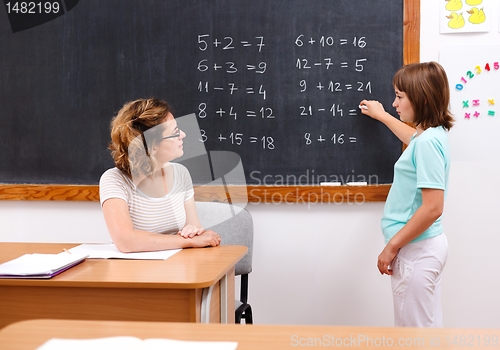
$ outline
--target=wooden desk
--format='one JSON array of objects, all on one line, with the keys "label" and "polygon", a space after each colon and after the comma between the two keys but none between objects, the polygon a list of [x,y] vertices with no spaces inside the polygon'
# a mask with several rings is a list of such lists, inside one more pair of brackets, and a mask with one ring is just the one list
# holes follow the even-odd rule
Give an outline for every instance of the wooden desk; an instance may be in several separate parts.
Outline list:
[{"label": "wooden desk", "polygon": [[[234,265],[247,253],[247,247],[223,245],[215,248],[200,248],[184,249],[166,260],[88,259],[82,263],[48,280],[36,279],[0,279],[0,328],[17,321],[32,319],[49,318],[84,320],[155,321],[170,322],[234,322]],[[74,244],[30,243],[0,243],[0,264],[27,253],[57,253],[75,246]]]},{"label": "wooden desk", "polygon": [[152,338],[166,338],[184,340],[211,341],[238,341],[238,350],[276,350],[306,348],[367,349],[465,349],[499,349],[500,330],[462,329],[394,328],[342,326],[302,326],[266,325],[208,324],[140,322],[92,321],[30,320],[10,325],[0,331],[0,348],[4,350],[32,350],[52,338],[84,339],[117,336],[135,336],[143,339]]}]

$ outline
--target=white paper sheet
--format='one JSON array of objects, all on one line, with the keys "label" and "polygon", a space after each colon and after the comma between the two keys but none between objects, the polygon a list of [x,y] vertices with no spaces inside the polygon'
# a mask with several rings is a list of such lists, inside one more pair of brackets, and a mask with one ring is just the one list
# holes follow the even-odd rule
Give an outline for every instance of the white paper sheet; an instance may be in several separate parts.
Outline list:
[{"label": "white paper sheet", "polygon": [[166,260],[182,249],[177,249],[157,251],[148,252],[126,253],[120,252],[112,242],[108,244],[82,244],[68,250],[73,254],[87,254],[89,259],[109,259],[113,258],[118,259],[127,259],[150,260]]},{"label": "white paper sheet", "polygon": [[122,337],[113,337],[89,339],[62,339],[56,338],[48,340],[36,350],[89,350],[87,349],[100,350],[116,349],[125,350],[163,350],[167,349],[172,350],[237,350],[237,342],[201,341],[190,341],[153,338],[142,340],[135,337],[124,336]]}]

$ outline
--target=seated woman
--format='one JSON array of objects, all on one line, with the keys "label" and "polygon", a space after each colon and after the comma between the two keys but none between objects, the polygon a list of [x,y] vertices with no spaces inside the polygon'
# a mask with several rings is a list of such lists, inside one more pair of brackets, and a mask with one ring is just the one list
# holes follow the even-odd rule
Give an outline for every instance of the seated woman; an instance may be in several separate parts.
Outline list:
[{"label": "seated woman", "polygon": [[100,200],[107,228],[116,247],[123,252],[134,252],[196,247],[216,246],[220,244],[220,235],[210,230],[205,230],[201,227],[196,211],[192,181],[188,171],[183,165],[170,162],[183,155],[183,140],[186,134],[179,129],[167,102],[155,98],[138,100],[126,103],[111,122],[111,137],[110,150],[116,166],[106,171],[100,178]]}]

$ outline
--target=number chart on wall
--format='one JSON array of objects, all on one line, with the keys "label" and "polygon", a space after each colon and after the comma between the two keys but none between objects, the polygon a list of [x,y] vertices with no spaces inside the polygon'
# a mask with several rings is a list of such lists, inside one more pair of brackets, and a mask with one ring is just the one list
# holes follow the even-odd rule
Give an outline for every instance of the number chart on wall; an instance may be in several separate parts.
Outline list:
[{"label": "number chart on wall", "polygon": [[500,76],[500,45],[476,45],[474,46],[445,46],[440,53],[440,62],[446,70],[450,84],[451,100],[451,110],[456,121],[455,125],[450,132],[450,142],[453,159],[459,161],[486,161],[496,160],[500,151],[500,146],[495,142],[500,125],[500,112],[498,108],[500,97],[500,92],[497,87]]},{"label": "number chart on wall", "polygon": [[[156,97],[169,100],[178,116],[194,113],[200,129],[201,139],[207,151],[235,151],[241,158],[247,184],[268,185],[303,185],[324,182],[367,182],[373,185],[392,182],[393,165],[401,153],[401,144],[386,127],[359,112],[359,102],[364,99],[375,99],[382,102],[387,111],[392,112],[393,91],[392,76],[403,65],[403,1],[383,0],[360,1],[340,0],[237,0],[107,1],[87,0],[79,2],[67,13],[32,28],[9,28],[7,21],[0,21],[0,46],[10,50],[2,50],[1,79],[4,83],[2,100],[4,124],[0,162],[14,165],[1,174],[9,181],[61,183],[97,183],[101,173],[112,165],[107,148],[110,118],[127,101],[142,97]],[[6,148],[20,143],[30,154],[21,152],[18,147]]]}]

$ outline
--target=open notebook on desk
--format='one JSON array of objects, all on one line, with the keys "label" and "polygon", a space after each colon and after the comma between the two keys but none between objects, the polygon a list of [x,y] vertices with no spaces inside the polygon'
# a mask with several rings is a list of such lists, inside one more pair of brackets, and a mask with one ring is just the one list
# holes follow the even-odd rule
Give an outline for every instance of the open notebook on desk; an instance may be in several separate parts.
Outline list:
[{"label": "open notebook on desk", "polygon": [[120,252],[112,242],[108,244],[82,244],[68,250],[71,254],[83,254],[88,255],[88,259],[128,259],[151,260],[165,260],[181,250],[182,249],[177,249],[157,251],[148,252],[126,253]]},{"label": "open notebook on desk", "polygon": [[58,254],[41,254],[37,253],[31,254],[26,254],[2,264],[0,264],[0,278],[50,278],[80,263],[86,259],[89,254],[72,254],[68,252],[62,252]]}]

